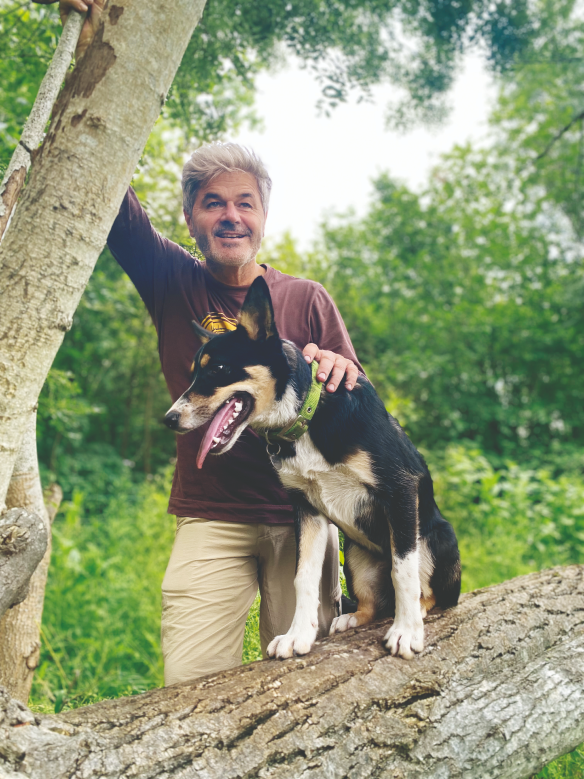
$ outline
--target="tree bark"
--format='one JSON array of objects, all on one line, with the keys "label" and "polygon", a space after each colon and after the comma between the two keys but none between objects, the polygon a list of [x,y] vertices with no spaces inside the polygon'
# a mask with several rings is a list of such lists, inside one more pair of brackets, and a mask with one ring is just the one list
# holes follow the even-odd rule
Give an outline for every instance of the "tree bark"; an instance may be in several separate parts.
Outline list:
[{"label": "tree bark", "polygon": [[71,62],[84,20],[84,15],[73,11],[69,15],[54,55],[39,89],[36,99],[22,133],[19,143],[14,152],[0,187],[0,242],[9,223],[30,165],[33,152],[40,144],[55,101]]},{"label": "tree bark", "polygon": [[91,45],[68,78],[54,109],[51,126],[31,170],[30,179],[0,247],[0,419],[3,425],[0,448],[0,507],[1,511],[25,427],[34,411],[40,390],[65,333],[71,326],[74,313],[134,171],[151,128],[158,115],[186,47],[204,7],[204,0],[110,0]]},{"label": "tree bark", "polygon": [[411,662],[388,656],[380,644],[388,623],[380,622],[321,641],[308,656],[282,661],[263,661],[181,685],[85,707],[56,716],[36,716],[6,699],[0,708],[6,710],[0,729],[0,769],[6,776],[36,779],[139,777],[221,779],[261,777],[272,779],[318,779],[388,777],[395,779],[526,778],[554,758],[584,742],[584,566],[573,566],[533,574],[463,596],[457,609],[431,614],[426,621],[426,650]]},{"label": "tree bark", "polygon": [[25,600],[7,611],[0,621],[0,683],[12,697],[24,702],[28,700],[35,670],[38,665],[40,654],[40,629],[46,583],[51,551],[51,524],[56,514],[62,498],[62,491],[58,485],[51,485],[46,495],[43,495],[40,479],[36,446],[36,414],[34,414],[26,431],[7,494],[7,508],[22,508],[33,513],[43,520],[47,541],[46,551],[30,580],[28,594]]},{"label": "tree bark", "polygon": [[22,602],[28,595],[30,579],[46,552],[48,541],[46,527],[42,518],[38,515],[20,508],[8,510],[0,519],[0,616],[4,615],[7,610]]}]

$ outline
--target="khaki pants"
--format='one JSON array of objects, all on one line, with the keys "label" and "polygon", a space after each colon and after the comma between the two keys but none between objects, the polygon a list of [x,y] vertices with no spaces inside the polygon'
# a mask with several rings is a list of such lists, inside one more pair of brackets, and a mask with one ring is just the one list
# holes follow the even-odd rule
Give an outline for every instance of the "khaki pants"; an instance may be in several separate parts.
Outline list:
[{"label": "khaki pants", "polygon": [[[190,518],[178,518],[176,537],[162,586],[162,648],[165,666],[165,684],[169,685],[238,666],[241,662],[246,618],[259,588],[261,596],[260,619],[260,639],[263,656],[273,637],[286,633],[291,625],[295,608],[294,580],[296,561],[295,529],[290,525],[245,524]],[[341,591],[339,581],[338,531],[331,524],[320,588],[319,635],[327,635],[331,622],[340,612]]]}]

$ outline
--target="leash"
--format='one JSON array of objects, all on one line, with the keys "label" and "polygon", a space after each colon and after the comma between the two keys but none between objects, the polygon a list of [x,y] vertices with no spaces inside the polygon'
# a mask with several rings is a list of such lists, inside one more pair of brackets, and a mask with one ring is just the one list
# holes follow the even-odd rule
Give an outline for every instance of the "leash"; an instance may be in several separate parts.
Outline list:
[{"label": "leash", "polygon": [[[281,458],[279,458],[280,442],[295,442],[306,432],[313,417],[319,402],[323,385],[315,378],[319,365],[314,359],[311,365],[312,380],[310,388],[297,417],[290,425],[277,429],[264,431],[266,442],[266,449],[275,469],[280,471],[281,465]],[[270,451],[270,446],[278,446],[275,452]]]}]

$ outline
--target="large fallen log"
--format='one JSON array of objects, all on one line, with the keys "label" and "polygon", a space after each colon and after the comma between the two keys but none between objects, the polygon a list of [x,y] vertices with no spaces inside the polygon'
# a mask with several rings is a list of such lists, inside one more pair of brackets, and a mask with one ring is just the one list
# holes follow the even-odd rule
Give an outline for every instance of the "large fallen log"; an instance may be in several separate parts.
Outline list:
[{"label": "large fallen log", "polygon": [[426,622],[426,650],[412,662],[387,656],[380,643],[388,624],[381,622],[324,640],[308,656],[282,661],[264,661],[181,685],[85,707],[56,716],[32,715],[25,707],[5,698],[0,704],[0,775],[41,779],[108,777],[196,777],[201,779],[266,777],[270,779],[390,777],[394,778],[527,777],[549,761],[584,741],[584,567],[573,566],[536,573],[465,595],[456,609],[430,615]]}]

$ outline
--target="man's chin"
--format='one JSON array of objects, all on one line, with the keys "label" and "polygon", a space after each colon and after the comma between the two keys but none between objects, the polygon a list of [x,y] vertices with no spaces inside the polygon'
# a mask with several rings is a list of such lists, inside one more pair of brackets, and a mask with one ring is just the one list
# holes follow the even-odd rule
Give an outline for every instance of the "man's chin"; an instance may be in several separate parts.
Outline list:
[{"label": "man's chin", "polygon": [[206,261],[223,266],[234,267],[240,267],[254,261],[257,254],[258,249],[254,251],[250,250],[248,246],[244,251],[244,247],[235,247],[235,250],[230,250],[220,249],[216,251],[212,251],[205,255]]}]

